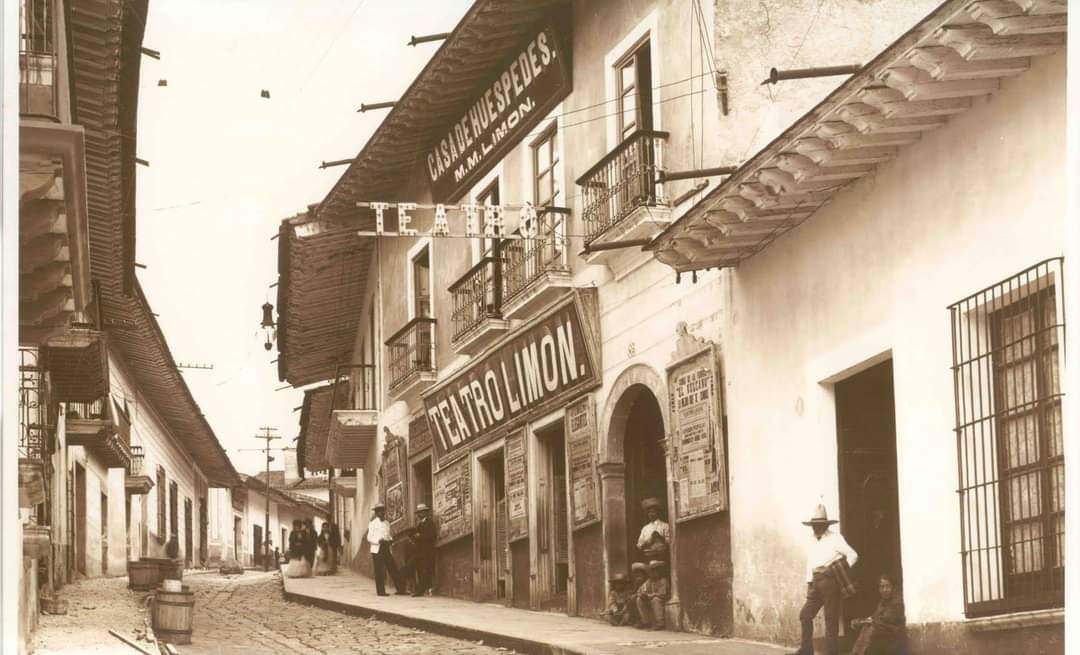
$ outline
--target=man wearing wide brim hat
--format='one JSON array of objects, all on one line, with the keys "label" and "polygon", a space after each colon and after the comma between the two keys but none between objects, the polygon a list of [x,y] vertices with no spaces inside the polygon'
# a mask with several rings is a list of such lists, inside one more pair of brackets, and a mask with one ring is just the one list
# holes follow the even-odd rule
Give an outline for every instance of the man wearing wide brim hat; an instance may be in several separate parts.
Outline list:
[{"label": "man wearing wide brim hat", "polygon": [[806,544],[806,569],[807,597],[799,616],[802,631],[800,648],[792,655],[814,655],[813,644],[813,619],[824,606],[826,627],[825,655],[838,655],[839,618],[842,600],[842,590],[849,582],[847,578],[847,568],[856,564],[859,556],[839,532],[829,528],[838,521],[829,519],[824,505],[819,503],[810,519],[801,523],[812,528],[814,538]]},{"label": "man wearing wide brim hat", "polygon": [[420,502],[415,509],[416,523],[413,529],[413,536],[416,548],[415,555],[416,585],[412,596],[422,596],[431,589],[434,574],[435,554],[435,545],[437,537],[437,531],[428,505]]},{"label": "man wearing wide brim hat", "polygon": [[397,594],[402,595],[406,593],[396,563],[393,558],[390,548],[392,541],[392,531],[389,522],[385,520],[385,505],[377,501],[371,508],[374,515],[369,524],[366,538],[370,546],[377,592],[380,597],[388,595],[385,589],[385,576],[388,571],[394,583]]},{"label": "man wearing wide brim hat", "polygon": [[630,625],[634,622],[635,598],[635,592],[630,590],[626,575],[621,572],[616,572],[609,577],[609,591],[607,608],[604,613],[611,625],[619,626]]},{"label": "man wearing wide brim hat", "polygon": [[642,501],[641,505],[646,515],[647,521],[642,528],[637,542],[637,546],[647,560],[667,560],[670,543],[670,526],[660,518],[661,514],[662,504],[658,498],[648,497]]}]

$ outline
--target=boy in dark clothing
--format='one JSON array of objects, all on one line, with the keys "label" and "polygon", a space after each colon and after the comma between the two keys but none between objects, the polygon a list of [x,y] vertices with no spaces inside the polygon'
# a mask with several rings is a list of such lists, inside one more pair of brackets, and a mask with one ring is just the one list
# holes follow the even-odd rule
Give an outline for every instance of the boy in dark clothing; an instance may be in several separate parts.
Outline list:
[{"label": "boy in dark clothing", "polygon": [[610,588],[607,608],[604,613],[611,625],[618,626],[631,625],[633,621],[632,610],[635,603],[636,590],[629,589],[628,582],[624,573],[613,574],[609,580]]},{"label": "boy in dark clothing", "polygon": [[654,560],[649,563],[648,578],[638,591],[636,601],[641,621],[638,627],[644,629],[663,630],[665,626],[665,615],[664,608],[669,592],[669,584],[663,570],[665,565],[662,561]]}]

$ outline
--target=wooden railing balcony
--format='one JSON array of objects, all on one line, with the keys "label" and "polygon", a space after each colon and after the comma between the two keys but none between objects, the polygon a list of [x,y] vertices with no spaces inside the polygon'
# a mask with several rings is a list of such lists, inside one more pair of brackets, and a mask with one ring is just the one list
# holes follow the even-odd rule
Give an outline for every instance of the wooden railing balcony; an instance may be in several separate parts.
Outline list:
[{"label": "wooden railing balcony", "polygon": [[501,242],[496,242],[491,255],[484,257],[448,288],[452,298],[452,315],[453,333],[452,338],[456,341],[478,328],[487,320],[502,318],[501,311],[503,291],[503,281],[502,249]]},{"label": "wooden railing balcony", "polygon": [[85,447],[88,451],[100,457],[108,468],[128,468],[131,459],[130,434],[129,430],[118,430],[113,421],[110,408],[111,401],[106,397],[90,402],[69,402],[65,404],[65,432],[68,445]]},{"label": "wooden railing balcony", "polygon": [[591,243],[610,229],[618,225],[634,214],[635,210],[643,207],[666,206],[660,174],[664,170],[663,151],[669,133],[641,130],[629,136],[578,179],[577,183],[581,190],[586,243]]},{"label": "wooden railing balcony", "polygon": [[371,364],[340,365],[335,380],[335,389],[332,396],[332,411],[341,410],[376,410],[376,366]]},{"label": "wooden railing balcony", "polygon": [[508,304],[549,273],[568,273],[567,242],[565,235],[566,226],[571,210],[567,208],[550,207],[538,210],[536,239],[528,239],[509,241],[504,244],[503,249],[504,271],[502,277],[504,281],[503,298]]},{"label": "wooden railing balcony", "polygon": [[333,468],[344,468],[352,466],[365,467],[371,447],[377,440],[379,415],[377,410],[376,393],[376,367],[370,364],[340,365],[337,371],[331,402],[331,413],[326,446],[326,462]]},{"label": "wooden railing balcony", "polygon": [[20,116],[50,119],[56,121],[59,115],[57,82],[58,78],[58,64],[55,29],[56,22],[54,13],[59,6],[54,0],[20,0],[20,48],[19,52],[20,82],[19,86]]},{"label": "wooden railing balcony", "polygon": [[385,342],[388,352],[388,368],[391,389],[399,388],[410,382],[428,373],[434,381],[435,365],[435,332],[436,320],[430,317],[420,316],[411,320]]}]

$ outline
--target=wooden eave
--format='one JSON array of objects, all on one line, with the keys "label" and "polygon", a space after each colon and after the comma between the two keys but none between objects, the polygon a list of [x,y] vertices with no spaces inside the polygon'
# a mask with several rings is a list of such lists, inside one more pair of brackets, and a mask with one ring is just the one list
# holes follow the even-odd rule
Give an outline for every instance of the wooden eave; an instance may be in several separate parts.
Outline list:
[{"label": "wooden eave", "polygon": [[647,246],[657,259],[679,272],[736,266],[812,215],[844,188],[872,173],[924,133],[943,127],[951,117],[969,110],[973,98],[994,94],[1003,79],[1026,72],[1032,57],[1048,55],[1066,46],[1067,3],[1063,0],[948,0],[875,58],[732,174]]},{"label": "wooden eave", "polygon": [[326,450],[331,417],[331,407],[335,387],[334,383],[306,390],[301,410],[300,425],[300,432],[297,445],[298,467],[303,470],[318,471],[328,468],[326,460]]}]

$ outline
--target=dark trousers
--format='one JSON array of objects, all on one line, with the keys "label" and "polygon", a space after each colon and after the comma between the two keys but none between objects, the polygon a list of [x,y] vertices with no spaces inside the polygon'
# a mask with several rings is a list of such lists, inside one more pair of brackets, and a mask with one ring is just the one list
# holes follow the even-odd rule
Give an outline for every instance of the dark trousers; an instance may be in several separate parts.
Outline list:
[{"label": "dark trousers", "polygon": [[378,553],[372,553],[372,558],[374,570],[376,586],[378,594],[385,594],[385,576],[388,571],[394,584],[396,591],[403,591],[403,584],[396,564],[390,550],[390,543],[381,541]]},{"label": "dark trousers", "polygon": [[841,607],[841,592],[833,575],[815,573],[812,581],[808,586],[807,598],[799,616],[802,633],[800,652],[804,655],[813,655],[813,619],[824,606],[826,628],[825,655],[837,655],[840,611]]},{"label": "dark trousers", "polygon": [[416,556],[415,561],[417,585],[415,589],[416,593],[421,594],[431,589],[433,580],[434,568],[434,552],[429,552],[419,551]]}]

